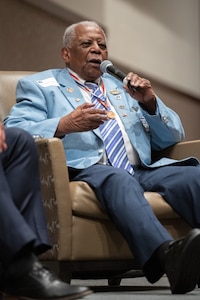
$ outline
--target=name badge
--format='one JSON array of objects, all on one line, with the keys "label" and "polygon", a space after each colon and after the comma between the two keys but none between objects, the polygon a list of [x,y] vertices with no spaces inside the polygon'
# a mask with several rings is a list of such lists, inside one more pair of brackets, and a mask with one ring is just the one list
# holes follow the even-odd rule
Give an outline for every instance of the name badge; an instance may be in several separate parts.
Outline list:
[{"label": "name badge", "polygon": [[52,77],[42,80],[37,80],[37,82],[40,86],[44,87],[55,86],[59,86],[58,82],[56,81],[54,77]]}]

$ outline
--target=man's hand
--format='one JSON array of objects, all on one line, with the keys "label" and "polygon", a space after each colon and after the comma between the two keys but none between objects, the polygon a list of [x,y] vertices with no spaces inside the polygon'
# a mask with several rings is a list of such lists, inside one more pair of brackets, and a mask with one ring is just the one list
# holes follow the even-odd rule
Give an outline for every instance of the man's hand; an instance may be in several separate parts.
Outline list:
[{"label": "man's hand", "polygon": [[156,99],[155,94],[151,85],[151,82],[148,80],[144,78],[138,76],[138,75],[131,72],[126,76],[126,78],[129,83],[129,85],[136,89],[135,91],[127,87],[129,86],[125,85],[123,86],[130,95],[132,97],[138,101],[150,114],[154,114],[156,109]]},{"label": "man's hand", "polygon": [[2,123],[0,121],[0,153],[1,153],[7,149],[6,138],[4,127]]},{"label": "man's hand", "polygon": [[105,110],[101,109],[98,109],[94,108],[94,104],[86,103],[84,103],[78,107],[68,115],[62,117],[59,123],[55,136],[59,137],[60,136],[70,133],[75,132],[82,132],[92,130],[97,128],[102,124],[109,119],[107,115]]}]

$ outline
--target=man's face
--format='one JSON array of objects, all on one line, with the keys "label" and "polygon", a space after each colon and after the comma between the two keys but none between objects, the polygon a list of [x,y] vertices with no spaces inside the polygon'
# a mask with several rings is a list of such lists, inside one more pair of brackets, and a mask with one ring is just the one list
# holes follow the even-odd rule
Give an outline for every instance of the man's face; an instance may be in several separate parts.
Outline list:
[{"label": "man's face", "polygon": [[75,30],[76,36],[73,40],[71,48],[62,48],[62,56],[65,62],[67,67],[68,67],[79,75],[83,79],[87,81],[94,81],[100,77],[101,73],[100,68],[100,64],[103,60],[107,59],[108,54],[107,52],[107,48],[104,34],[100,28],[95,27],[91,26],[79,25]]}]

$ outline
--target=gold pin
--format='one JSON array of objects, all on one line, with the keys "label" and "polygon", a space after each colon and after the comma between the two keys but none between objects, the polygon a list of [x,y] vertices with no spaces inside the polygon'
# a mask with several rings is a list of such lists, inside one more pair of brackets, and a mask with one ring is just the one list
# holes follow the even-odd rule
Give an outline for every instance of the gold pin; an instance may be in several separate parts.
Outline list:
[{"label": "gold pin", "polygon": [[72,93],[74,92],[74,88],[70,87],[68,87],[67,90],[67,92]]},{"label": "gold pin", "polygon": [[108,111],[107,114],[107,116],[111,119],[115,119],[115,113],[112,111]]},{"label": "gold pin", "polygon": [[117,95],[121,93],[119,90],[115,89],[116,90],[110,90],[110,93],[113,95]]}]

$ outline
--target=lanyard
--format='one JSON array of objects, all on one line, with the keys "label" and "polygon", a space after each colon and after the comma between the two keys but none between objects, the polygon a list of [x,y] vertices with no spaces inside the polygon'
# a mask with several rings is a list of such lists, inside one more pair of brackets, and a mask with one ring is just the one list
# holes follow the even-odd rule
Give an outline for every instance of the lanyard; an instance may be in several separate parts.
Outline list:
[{"label": "lanyard", "polygon": [[78,77],[73,74],[69,72],[69,73],[71,76],[75,81],[78,85],[78,86],[90,94],[91,98],[92,96],[96,97],[99,102],[107,109],[109,105],[108,104],[107,99],[106,101],[107,96],[106,98],[106,92],[105,87],[103,81],[101,81],[101,85],[99,87],[102,91],[103,99],[99,99],[94,92],[95,91],[93,91],[86,86],[86,85],[82,83]]}]

